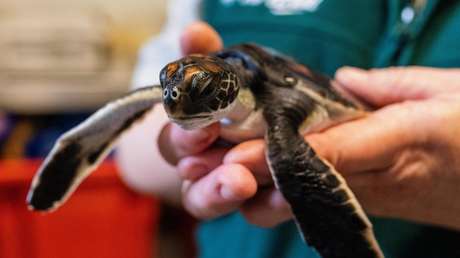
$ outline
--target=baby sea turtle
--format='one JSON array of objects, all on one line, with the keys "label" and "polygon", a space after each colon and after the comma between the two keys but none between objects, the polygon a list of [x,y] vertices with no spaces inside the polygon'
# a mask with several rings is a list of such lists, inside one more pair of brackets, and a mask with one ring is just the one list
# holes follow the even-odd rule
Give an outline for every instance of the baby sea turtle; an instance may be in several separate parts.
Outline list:
[{"label": "baby sea turtle", "polygon": [[316,73],[286,57],[252,44],[242,44],[208,55],[190,55],[167,65],[160,73],[161,85],[142,88],[107,104],[81,124],[61,136],[35,176],[27,200],[30,207],[36,210],[52,210],[62,204],[77,187],[107,155],[119,136],[151,109],[155,103],[162,102],[171,120],[186,129],[200,128],[218,121],[222,124],[222,137],[235,142],[265,136],[267,147],[266,159],[276,185],[290,205],[299,229],[306,242],[312,246],[325,258],[370,258],[383,257],[372,230],[372,225],[352,192],[344,180],[327,161],[318,156],[304,139],[302,134],[323,129],[328,126],[361,116],[366,112],[356,101],[331,87],[330,79]]}]

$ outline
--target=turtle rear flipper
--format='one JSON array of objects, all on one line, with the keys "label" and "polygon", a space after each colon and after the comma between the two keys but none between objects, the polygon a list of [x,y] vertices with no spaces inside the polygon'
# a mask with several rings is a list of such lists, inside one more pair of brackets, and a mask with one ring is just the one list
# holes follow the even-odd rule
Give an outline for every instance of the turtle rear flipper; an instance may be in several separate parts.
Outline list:
[{"label": "turtle rear flipper", "polygon": [[[314,105],[304,98],[294,99],[291,94],[290,100],[286,99],[280,103],[281,106],[266,107],[264,114],[268,124],[266,136],[267,146],[267,160],[276,185],[290,205],[299,229],[305,241],[316,249],[323,258],[382,258],[383,255],[376,241],[372,231],[372,226],[355,197],[342,177],[325,161],[320,158],[299,133],[298,129],[303,120],[314,110]],[[283,95],[283,89],[278,89],[278,96]]]},{"label": "turtle rear flipper", "polygon": [[106,105],[80,124],[60,137],[34,177],[27,199],[30,208],[36,210],[51,210],[56,208],[65,201],[76,188],[96,167],[109,153],[112,147],[121,134],[127,130],[133,123],[142,117],[150,110],[153,105],[161,100],[162,94],[162,90],[160,86],[152,86],[143,88],[133,92],[126,96],[111,102]]}]

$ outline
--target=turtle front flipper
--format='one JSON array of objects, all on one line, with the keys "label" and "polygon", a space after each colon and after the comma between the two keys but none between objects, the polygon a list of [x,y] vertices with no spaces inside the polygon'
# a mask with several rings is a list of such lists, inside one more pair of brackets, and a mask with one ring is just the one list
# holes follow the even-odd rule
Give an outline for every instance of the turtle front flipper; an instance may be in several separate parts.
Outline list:
[{"label": "turtle front flipper", "polygon": [[[329,163],[319,157],[298,132],[300,124],[310,113],[314,111],[315,105],[304,98],[294,99],[292,95],[281,102],[278,106],[266,107],[264,115],[268,125],[266,136],[267,146],[267,160],[276,185],[290,205],[299,229],[305,241],[316,249],[323,258],[381,258],[383,255],[376,241],[372,230],[372,226],[355,197],[344,180]],[[278,96],[283,95],[281,88]]]},{"label": "turtle front flipper", "polygon": [[108,154],[117,138],[124,132],[137,120],[144,116],[151,108],[156,103],[162,100],[162,90],[160,86],[144,87],[123,97],[109,103],[100,109],[83,122],[60,137],[55,144],[52,150],[43,163],[34,178],[27,197],[27,201],[31,209],[38,210],[51,210],[56,208],[64,202],[77,187],[96,167]]}]

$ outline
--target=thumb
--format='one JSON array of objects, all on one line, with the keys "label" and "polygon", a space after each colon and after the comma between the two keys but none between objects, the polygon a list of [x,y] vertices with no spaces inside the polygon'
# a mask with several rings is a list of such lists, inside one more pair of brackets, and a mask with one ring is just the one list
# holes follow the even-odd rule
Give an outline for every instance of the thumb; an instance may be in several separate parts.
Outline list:
[{"label": "thumb", "polygon": [[185,29],[181,36],[180,41],[182,52],[184,55],[195,53],[199,53],[204,54],[215,51],[220,50],[223,46],[222,40],[218,33],[208,24],[204,22],[195,22],[185,28]]},{"label": "thumb", "polygon": [[420,115],[414,113],[414,108],[400,105],[386,108],[378,110],[362,118],[343,123],[330,128],[322,132],[307,135],[306,139],[318,154],[333,164],[336,169],[345,175],[350,175],[364,172],[375,171],[379,171],[387,169],[392,165],[397,155],[407,146],[413,146],[426,136],[426,132],[420,129]]},{"label": "thumb", "polygon": [[407,100],[417,100],[427,98],[437,94],[455,91],[460,92],[460,69],[442,69],[412,66],[414,67],[396,67],[380,69],[373,69],[368,71],[357,68],[349,67],[343,67],[336,72],[335,78],[339,85],[359,98],[375,107],[379,107]]}]

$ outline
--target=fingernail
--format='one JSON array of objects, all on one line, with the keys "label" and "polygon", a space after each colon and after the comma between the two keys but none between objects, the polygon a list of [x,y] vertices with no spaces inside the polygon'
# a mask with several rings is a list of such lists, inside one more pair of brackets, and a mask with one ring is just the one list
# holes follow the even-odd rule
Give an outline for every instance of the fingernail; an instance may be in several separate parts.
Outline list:
[{"label": "fingernail", "polygon": [[352,84],[359,83],[367,79],[367,74],[366,70],[354,67],[343,67],[338,70],[335,75],[335,79],[342,84],[346,85],[348,84]]},{"label": "fingernail", "polygon": [[228,187],[224,185],[222,185],[220,189],[220,194],[224,199],[229,200],[236,200],[238,199],[234,192]]}]

